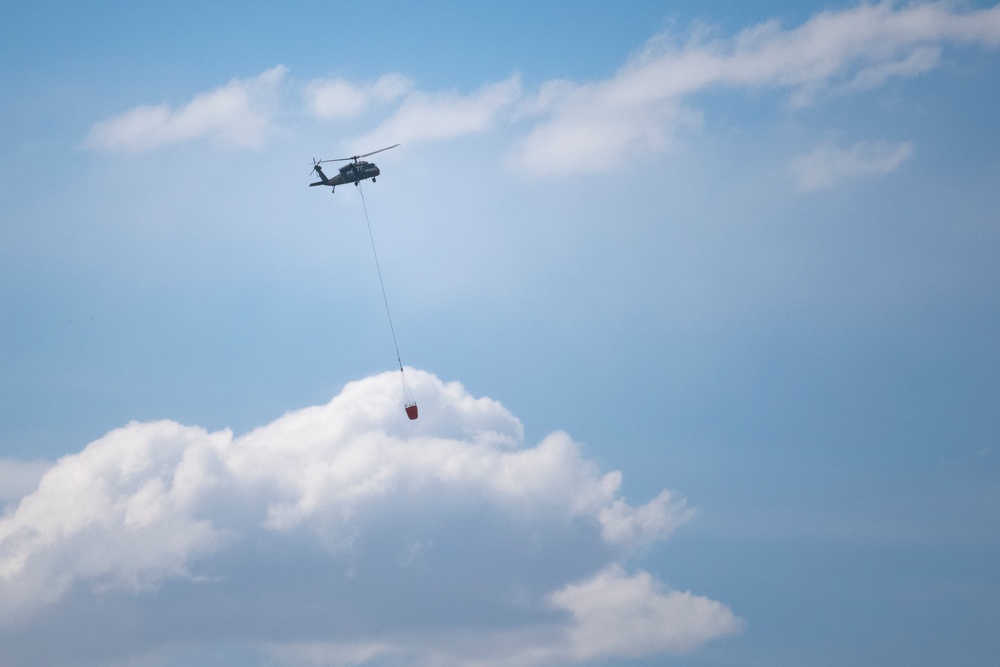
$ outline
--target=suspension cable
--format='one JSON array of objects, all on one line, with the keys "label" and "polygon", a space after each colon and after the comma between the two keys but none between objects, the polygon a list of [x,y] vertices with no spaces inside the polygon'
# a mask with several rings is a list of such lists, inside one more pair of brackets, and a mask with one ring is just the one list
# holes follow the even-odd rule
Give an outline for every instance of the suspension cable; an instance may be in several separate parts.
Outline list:
[{"label": "suspension cable", "polygon": [[[399,366],[402,374],[403,368],[393,323],[385,289],[373,234],[362,187],[358,182],[358,189],[361,195],[365,216],[372,248],[385,307],[388,319]],[[405,388],[405,378],[404,380],[404,390]]]}]

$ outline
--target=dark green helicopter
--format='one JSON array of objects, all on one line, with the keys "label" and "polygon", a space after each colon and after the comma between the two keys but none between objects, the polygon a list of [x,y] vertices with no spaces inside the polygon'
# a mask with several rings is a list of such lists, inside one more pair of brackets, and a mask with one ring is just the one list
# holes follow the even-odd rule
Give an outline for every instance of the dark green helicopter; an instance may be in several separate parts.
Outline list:
[{"label": "dark green helicopter", "polygon": [[[323,160],[313,160],[313,171],[317,173],[321,180],[310,184],[310,186],[330,186],[333,193],[335,186],[353,182],[356,186],[362,180],[371,178],[374,183],[380,172],[379,168],[374,164],[360,159],[399,146],[399,144],[391,146],[362,155],[357,155],[346,158]],[[324,162],[349,161],[349,163],[339,169],[339,174],[331,178],[327,177],[320,166]]]}]

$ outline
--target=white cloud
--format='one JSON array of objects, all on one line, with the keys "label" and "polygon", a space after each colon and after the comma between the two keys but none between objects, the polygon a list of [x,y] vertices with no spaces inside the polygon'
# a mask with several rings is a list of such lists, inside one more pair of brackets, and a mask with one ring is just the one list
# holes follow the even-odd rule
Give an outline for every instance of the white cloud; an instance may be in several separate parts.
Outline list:
[{"label": "white cloud", "polygon": [[226,148],[254,148],[260,146],[273,129],[275,111],[280,101],[280,89],[288,68],[277,66],[251,79],[234,79],[225,85],[198,95],[182,107],[175,109],[165,104],[153,106],[139,106],[119,116],[93,124],[84,144],[88,148],[102,150],[123,150],[133,152],[141,152],[172,144],[207,138]]},{"label": "white cloud", "polygon": [[18,500],[36,489],[39,481],[44,473],[51,467],[52,463],[47,461],[21,461],[6,459],[0,459],[0,504],[7,502]]},{"label": "white cloud", "polygon": [[[913,77],[936,67],[947,44],[973,44],[995,49],[1000,43],[1000,6],[967,12],[950,2],[912,3],[898,8],[890,1],[820,13],[798,27],[785,29],[776,19],[748,28],[729,38],[719,38],[711,28],[696,25],[684,42],[669,34],[657,35],[611,78],[592,82],[548,81],[526,94],[517,75],[469,93],[418,90],[412,80],[394,72],[360,85],[345,79],[317,79],[280,89],[287,70],[278,66],[253,79],[239,80],[200,95],[176,110],[167,105],[141,106],[93,126],[84,145],[96,149],[142,151],[178,142],[209,138],[224,147],[259,147],[274,126],[279,105],[303,104],[310,115],[326,121],[344,121],[377,109],[382,121],[354,143],[365,146],[449,139],[489,131],[505,120],[526,130],[512,157],[519,166],[537,174],[605,173],[631,154],[668,148],[677,131],[701,127],[701,113],[691,105],[691,96],[708,89],[785,89],[793,106],[808,105],[825,96],[875,88],[893,77]],[[293,99],[281,98],[291,90]]]},{"label": "white cloud", "polygon": [[360,86],[344,79],[327,79],[308,82],[305,87],[304,96],[311,113],[318,118],[326,120],[337,120],[353,118],[374,104],[386,104],[394,101],[410,92],[415,85],[411,80],[399,74],[389,73],[372,82]]},{"label": "white cloud", "polygon": [[426,664],[473,667],[540,667],[667,654],[681,655],[693,652],[708,641],[740,632],[745,624],[728,606],[703,596],[669,589],[648,572],[640,570],[629,575],[620,564],[612,564],[583,580],[570,583],[547,596],[544,604],[555,614],[539,618],[534,625],[514,627],[487,634],[475,628],[461,628],[462,638],[450,637],[447,643],[433,643],[416,636],[407,642],[383,642],[367,644],[295,643],[269,647],[268,652],[283,665],[361,665],[373,660],[385,660],[392,663]]},{"label": "white cloud", "polygon": [[531,101],[529,107],[550,106],[548,117],[530,131],[519,150],[518,159],[521,165],[538,174],[557,172],[566,174],[601,173],[618,164],[627,152],[634,150],[662,149],[668,146],[674,129],[681,127],[700,127],[700,115],[682,106],[676,99],[649,97],[622,88],[632,88],[632,81],[617,81],[601,84],[584,85],[559,91],[542,90],[539,99],[549,98],[547,102]]},{"label": "white cloud", "polygon": [[210,435],[201,430],[185,428],[169,421],[152,424],[133,424],[89,445],[82,453],[61,459],[43,476],[36,491],[22,499],[15,510],[0,521],[0,621],[59,599],[78,580],[90,580],[100,585],[133,589],[148,587],[165,577],[186,575],[186,564],[192,555],[209,552],[220,546],[221,534],[210,522],[191,516],[191,498],[187,496],[191,454],[226,437],[226,433]]},{"label": "white cloud", "polygon": [[[419,421],[406,420],[398,375],[389,373],[350,384],[328,404],[296,411],[240,437],[167,421],[130,424],[59,460],[42,478],[37,489],[0,519],[0,647],[0,661],[58,662],[54,647],[106,646],[88,661],[95,665],[168,653],[174,645],[197,646],[206,632],[291,664],[363,664],[390,655],[414,664],[478,664],[539,665],[690,650],[739,626],[726,605],[666,589],[647,573],[627,574],[619,563],[647,544],[665,538],[691,515],[681,498],[669,491],[635,508],[620,497],[620,472],[601,473],[566,433],[553,433],[534,446],[525,446],[521,423],[497,402],[470,396],[461,385],[410,370],[409,382],[422,407]],[[609,614],[621,620],[595,634],[595,628]],[[79,616],[87,608],[82,624],[60,624],[58,619]]]},{"label": "white cloud", "polygon": [[522,95],[519,76],[515,75],[504,81],[484,85],[475,92],[465,95],[455,92],[442,92],[428,93],[416,90],[406,96],[398,110],[368,135],[358,142],[363,145],[393,142],[410,143],[415,141],[447,139],[482,132],[492,128],[501,113],[509,109]]},{"label": "white cloud", "polygon": [[841,148],[829,143],[823,143],[807,154],[796,157],[793,161],[792,166],[801,190],[808,191],[833,187],[841,182],[866,176],[890,173],[912,156],[913,150],[912,142],[905,142],[895,145],[882,141],[876,142],[857,142],[848,149]]},{"label": "white cloud", "polygon": [[728,39],[708,38],[709,30],[699,30],[682,46],[664,34],[652,39],[644,50],[610,79],[591,83],[554,82],[541,87],[538,97],[527,102],[524,108],[540,116],[540,121],[529,133],[519,151],[520,163],[536,173],[546,173],[554,169],[574,173],[603,170],[618,164],[630,151],[664,148],[678,129],[697,125],[698,114],[685,109],[684,101],[694,93],[715,88],[787,88],[795,105],[809,104],[820,94],[872,88],[895,76],[914,76],[935,67],[944,43],[975,44],[993,48],[1000,44],[1000,6],[961,14],[951,2],[913,4],[897,9],[887,2],[840,11],[821,12],[800,27],[786,30],[775,20],[751,27]]},{"label": "white cloud", "polygon": [[668,590],[649,573],[641,571],[629,576],[619,565],[613,565],[588,580],[567,586],[550,597],[553,605],[568,611],[573,615],[574,623],[570,630],[570,649],[575,660],[580,661],[602,658],[637,657],[666,652],[683,653],[692,651],[708,640],[739,631],[742,624],[729,608],[718,602],[686,592]]},{"label": "white cloud", "polygon": [[687,508],[685,500],[668,490],[664,490],[657,498],[642,506],[634,508],[627,504],[623,498],[619,498],[610,505],[601,508],[597,515],[602,527],[602,536],[608,543],[627,545],[634,548],[644,546],[667,538],[674,530],[693,516],[693,510]]}]

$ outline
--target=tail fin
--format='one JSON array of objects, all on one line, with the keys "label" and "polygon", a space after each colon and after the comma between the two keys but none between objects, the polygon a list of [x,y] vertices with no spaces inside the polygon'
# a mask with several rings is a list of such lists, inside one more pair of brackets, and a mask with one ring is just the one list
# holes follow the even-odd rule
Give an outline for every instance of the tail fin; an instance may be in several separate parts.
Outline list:
[{"label": "tail fin", "polygon": [[314,167],[314,171],[317,172],[321,180],[317,182],[311,183],[310,186],[325,185],[329,185],[330,183],[328,178],[327,178],[318,163]]}]

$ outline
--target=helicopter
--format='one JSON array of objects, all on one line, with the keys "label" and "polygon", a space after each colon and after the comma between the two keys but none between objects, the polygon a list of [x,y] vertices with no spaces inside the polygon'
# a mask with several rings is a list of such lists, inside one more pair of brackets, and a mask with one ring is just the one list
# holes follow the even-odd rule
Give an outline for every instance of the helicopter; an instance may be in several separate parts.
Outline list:
[{"label": "helicopter", "polygon": [[[345,158],[322,160],[313,159],[313,171],[317,173],[321,180],[310,184],[310,186],[330,186],[332,194],[336,186],[352,182],[357,186],[360,181],[371,178],[374,183],[381,170],[374,164],[360,159],[401,145],[397,144],[365,154]],[[323,163],[338,161],[349,161],[349,163],[339,169],[339,174],[331,178],[327,177],[320,166]]]}]

